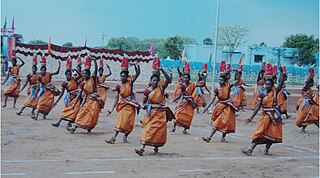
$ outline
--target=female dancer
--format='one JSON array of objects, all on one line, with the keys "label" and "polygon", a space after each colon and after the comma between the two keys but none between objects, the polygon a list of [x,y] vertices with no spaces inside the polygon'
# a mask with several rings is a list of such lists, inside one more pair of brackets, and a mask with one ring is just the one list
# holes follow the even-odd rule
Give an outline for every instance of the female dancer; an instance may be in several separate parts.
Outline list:
[{"label": "female dancer", "polygon": [[302,90],[302,98],[300,98],[298,102],[297,110],[296,124],[299,128],[302,127],[301,131],[305,133],[305,129],[308,125],[313,124],[315,124],[318,128],[319,126],[319,114],[317,111],[316,106],[318,106],[317,101],[313,100],[314,96],[311,86],[312,88],[314,84],[314,69],[310,67],[309,71],[310,73],[308,78]]},{"label": "female dancer", "polygon": [[[25,63],[20,57],[16,57],[16,54],[14,50],[12,52],[12,57],[11,64],[12,62],[12,67],[9,67],[8,73],[6,78],[4,82],[1,84],[7,84],[7,86],[4,91],[5,101],[4,105],[1,107],[5,108],[7,104],[7,101],[8,97],[14,97],[13,108],[16,108],[16,103],[17,99],[19,96],[20,88],[20,84],[21,80],[19,76],[19,71],[20,69]],[[19,66],[17,63],[17,58],[21,61],[21,64]]]},{"label": "female dancer", "polygon": [[264,78],[265,68],[265,62],[263,62],[261,66],[261,68],[258,74],[257,80],[257,84],[254,90],[253,97],[252,106],[252,110],[254,110],[258,102],[258,97],[262,92],[263,94],[264,88],[265,87],[263,87],[265,83],[266,82]]},{"label": "female dancer", "polygon": [[235,131],[236,125],[235,112],[239,112],[239,109],[233,102],[230,98],[230,93],[233,86],[237,85],[240,79],[240,73],[237,69],[236,72],[235,77],[235,81],[231,83],[229,83],[227,78],[228,72],[230,70],[226,70],[224,61],[222,61],[220,65],[220,74],[219,83],[220,87],[219,88],[215,88],[214,93],[215,91],[214,96],[215,95],[209,104],[205,109],[203,112],[205,113],[215,100],[216,96],[218,99],[218,101],[215,106],[212,114],[211,119],[213,121],[211,134],[207,137],[202,137],[202,138],[205,142],[209,143],[213,135],[218,131],[222,132],[222,135],[221,142],[227,142],[225,139],[226,135],[230,133],[234,133]]},{"label": "female dancer", "polygon": [[159,82],[160,76],[157,74],[152,74],[151,79],[152,85],[144,91],[144,97],[143,102],[145,110],[146,108],[146,113],[142,121],[142,125],[144,130],[141,136],[141,149],[135,149],[135,151],[138,155],[142,156],[146,146],[153,146],[155,154],[158,154],[159,148],[163,146],[166,142],[167,136],[167,121],[174,119],[174,115],[168,106],[165,106],[162,102],[164,95],[164,91],[168,85],[170,80],[170,76],[162,69],[158,69],[164,74],[165,78],[164,84],[160,85]]},{"label": "female dancer", "polygon": [[59,96],[60,92],[51,82],[52,78],[52,76],[57,75],[58,75],[60,70],[61,64],[60,60],[58,60],[58,67],[57,71],[53,73],[47,72],[46,63],[46,58],[43,54],[41,64],[42,66],[40,70],[40,75],[38,79],[38,81],[41,85],[41,89],[39,84],[36,91],[37,93],[37,106],[36,113],[32,118],[32,119],[37,120],[39,115],[39,113],[43,114],[43,119],[46,119],[46,117],[49,113],[53,107],[54,101],[54,96]]},{"label": "female dancer", "polygon": [[106,78],[110,76],[111,74],[112,76],[112,73],[110,68],[108,64],[106,65],[108,69],[108,74],[106,75],[102,73],[104,72],[103,65],[103,60],[101,57],[99,64],[99,72],[97,89],[100,97],[101,97],[104,103],[106,102],[107,91],[109,88],[107,84],[106,83]]},{"label": "female dancer", "polygon": [[248,86],[243,82],[245,81],[241,78],[242,74],[242,67],[244,66],[240,66],[238,70],[238,72],[240,79],[238,83],[234,86],[234,90],[233,95],[234,93],[233,99],[234,103],[237,107],[242,109],[243,111],[247,104],[247,97],[243,85]]},{"label": "female dancer", "polygon": [[73,124],[75,120],[80,108],[80,104],[81,102],[79,99],[74,108],[73,107],[74,104],[79,91],[77,81],[81,76],[79,73],[77,78],[72,77],[72,62],[71,58],[68,58],[66,62],[66,72],[65,70],[66,81],[62,83],[62,91],[58,98],[54,104],[55,107],[64,94],[65,91],[67,91],[67,94],[64,99],[64,104],[65,106],[62,111],[60,115],[60,119],[55,123],[52,123],[52,126],[56,127],[60,127],[59,126],[62,120],[67,121],[68,121],[68,126],[70,127],[72,122]]},{"label": "female dancer", "polygon": [[262,106],[262,116],[257,124],[256,129],[252,136],[252,140],[251,145],[247,148],[242,150],[243,153],[251,157],[253,151],[257,144],[266,144],[266,147],[264,151],[264,155],[270,155],[269,150],[273,143],[282,143],[282,124],[281,115],[277,107],[277,95],[280,91],[282,87],[283,83],[287,78],[286,74],[284,74],[280,69],[280,76],[279,80],[280,80],[279,84],[276,88],[274,85],[273,75],[275,75],[270,68],[272,69],[272,65],[268,64],[266,68],[266,77],[267,79],[265,85],[265,91],[259,95],[257,105],[253,112],[252,116],[248,119],[246,123],[251,122]]},{"label": "female dancer", "polygon": [[173,98],[177,98],[177,100],[174,100],[174,102],[178,102],[177,101],[179,98],[178,97],[180,93],[180,87],[182,84],[184,79],[184,75],[183,74],[180,70],[181,60],[180,60],[177,68],[178,76],[178,80],[175,86],[173,97]]},{"label": "female dancer", "polygon": [[[204,107],[206,107],[206,99],[202,87],[197,87],[194,91],[192,95],[196,104],[197,109],[197,113],[201,113],[199,111],[199,108]],[[201,74],[200,72],[202,68],[202,66],[200,69],[198,73],[198,77],[197,84],[199,85],[203,85],[206,90],[211,94],[210,90],[207,88],[206,83],[207,72],[208,66],[206,62],[203,67],[203,70]]]},{"label": "female dancer", "polygon": [[175,132],[177,124],[178,125],[184,127],[183,134],[189,134],[186,129],[190,129],[191,124],[194,114],[194,110],[196,107],[196,103],[193,98],[192,95],[196,87],[203,87],[205,83],[199,84],[195,84],[194,82],[190,82],[190,74],[189,76],[190,70],[190,64],[187,62],[185,62],[184,67],[184,82],[180,87],[180,93],[177,98],[174,98],[173,101],[179,99],[178,105],[175,111],[175,117],[176,119],[174,123],[174,128],[173,126],[172,132]]},{"label": "female dancer", "polygon": [[94,64],[94,71],[91,77],[91,70],[90,69],[91,65],[91,59],[89,55],[86,58],[85,65],[85,69],[83,73],[84,77],[84,81],[80,85],[80,90],[75,101],[72,106],[73,109],[75,109],[82,94],[83,92],[84,96],[80,105],[80,109],[77,115],[74,123],[71,127],[67,127],[68,131],[73,134],[76,130],[79,127],[85,129],[90,133],[93,128],[97,125],[101,108],[103,108],[105,103],[103,101],[99,95],[97,89],[97,64],[96,60],[93,60]]},{"label": "female dancer", "polygon": [[121,64],[122,71],[120,73],[121,81],[121,85],[118,84],[115,89],[117,93],[113,107],[111,111],[107,111],[109,116],[115,108],[118,113],[114,129],[115,133],[113,137],[109,140],[105,140],[106,143],[114,144],[117,136],[119,132],[124,133],[123,143],[128,143],[127,136],[132,132],[134,125],[136,110],[141,108],[140,104],[136,100],[133,91],[133,85],[136,80],[140,74],[140,66],[136,64],[133,64],[135,69],[136,75],[129,77],[128,64],[129,66],[129,60],[127,57],[123,57]]},{"label": "female dancer", "polygon": [[28,82],[29,84],[27,91],[27,96],[24,102],[24,107],[23,105],[20,111],[15,114],[20,115],[26,107],[32,108],[31,114],[33,115],[35,114],[34,112],[37,106],[37,103],[36,96],[37,95],[36,91],[38,84],[39,73],[37,71],[37,58],[36,54],[33,58],[33,60],[32,73],[27,75],[27,79],[25,84],[22,88],[20,92],[24,90],[23,89],[27,86]]}]

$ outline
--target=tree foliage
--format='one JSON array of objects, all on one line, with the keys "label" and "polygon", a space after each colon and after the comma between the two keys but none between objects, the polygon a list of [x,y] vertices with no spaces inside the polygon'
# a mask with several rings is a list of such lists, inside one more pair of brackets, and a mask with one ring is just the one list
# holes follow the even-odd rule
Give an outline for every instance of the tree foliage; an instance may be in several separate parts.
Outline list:
[{"label": "tree foliage", "polygon": [[228,52],[231,60],[233,52],[240,46],[245,43],[244,38],[247,36],[249,29],[245,28],[246,27],[241,27],[237,25],[233,25],[235,26],[224,26],[219,28],[218,31],[218,41],[219,39],[218,45],[223,46],[226,52]]},{"label": "tree foliage", "polygon": [[183,48],[183,38],[179,36],[173,36],[175,37],[171,37],[167,38],[167,39],[164,44],[165,51],[166,53],[164,54],[168,56],[172,59],[179,59],[179,58],[181,55]]},{"label": "tree foliage", "polygon": [[68,47],[73,47],[73,44],[71,42],[67,42],[65,43],[61,46]]},{"label": "tree foliage", "polygon": [[208,38],[206,38],[203,40],[203,44],[206,45],[213,45],[213,43],[212,39]]},{"label": "tree foliage", "polygon": [[309,36],[308,36],[305,34],[297,34],[295,35],[291,35],[285,38],[285,41],[282,46],[284,47],[291,48],[298,48],[299,50],[299,56],[297,59],[293,58],[291,62],[294,63],[298,64],[299,66],[303,65],[314,64],[316,63],[315,52],[319,50],[319,39],[316,39],[313,35]]},{"label": "tree foliage", "polygon": [[175,37],[170,37],[166,39],[162,39],[156,38],[139,40],[137,37],[114,37],[109,40],[107,46],[105,46],[109,49],[121,49],[127,51],[133,51],[138,50],[143,51],[147,51],[150,49],[152,42],[154,42],[155,48],[155,52],[158,52],[160,57],[162,58],[166,58],[169,56],[170,58],[177,59],[180,57],[183,48],[182,44],[195,44],[196,40],[195,39],[190,37],[186,37],[174,36]]},{"label": "tree foliage", "polygon": [[46,44],[48,43],[41,40],[37,40],[35,39],[31,41],[29,41],[29,44]]}]

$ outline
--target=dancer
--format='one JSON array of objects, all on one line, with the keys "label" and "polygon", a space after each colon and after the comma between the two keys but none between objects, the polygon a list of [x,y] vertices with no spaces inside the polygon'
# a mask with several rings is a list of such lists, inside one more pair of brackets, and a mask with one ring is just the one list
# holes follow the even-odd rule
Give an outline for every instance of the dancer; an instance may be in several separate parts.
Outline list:
[{"label": "dancer", "polygon": [[173,98],[177,98],[178,99],[173,101],[176,102],[177,102],[179,98],[178,97],[180,93],[180,87],[183,83],[184,77],[183,73],[180,71],[180,66],[182,61],[180,60],[177,68],[178,76],[178,80],[175,86],[173,97]]},{"label": "dancer", "polygon": [[[9,97],[14,97],[13,108],[16,108],[16,103],[17,99],[19,96],[20,84],[21,80],[19,76],[19,72],[20,68],[26,63],[19,57],[16,57],[16,52],[14,49],[12,52],[12,57],[11,61],[12,65],[8,70],[8,73],[5,80],[2,84],[2,85],[6,83],[7,87],[5,89],[4,94],[5,98],[4,105],[1,107],[5,108],[7,105],[8,96]],[[21,62],[21,65],[17,64],[17,60],[18,58]]]},{"label": "dancer", "polygon": [[317,111],[316,106],[319,106],[315,100],[314,99],[313,100],[314,96],[311,86],[312,88],[314,84],[314,68],[310,68],[309,71],[309,75],[307,80],[302,90],[302,98],[300,98],[298,102],[297,111],[296,124],[299,128],[302,127],[301,132],[306,133],[305,129],[308,125],[313,124],[315,124],[318,128],[319,126],[319,114]]},{"label": "dancer", "polygon": [[109,116],[115,108],[119,115],[117,116],[114,129],[115,133],[113,137],[109,140],[105,140],[106,143],[114,144],[117,136],[119,132],[124,133],[123,143],[128,143],[128,136],[133,130],[136,111],[141,108],[140,104],[136,100],[133,91],[133,85],[136,80],[140,74],[140,66],[134,63],[133,65],[135,69],[136,74],[129,77],[128,64],[129,66],[129,60],[125,54],[120,65],[122,69],[120,73],[121,81],[121,85],[118,84],[115,89],[117,93],[114,104],[112,108],[108,113]]},{"label": "dancer", "polygon": [[79,86],[80,90],[72,106],[73,109],[75,109],[81,97],[81,96],[83,92],[84,96],[81,102],[80,109],[77,115],[74,123],[71,127],[67,127],[68,131],[73,134],[76,130],[79,127],[88,131],[88,133],[91,133],[91,130],[97,125],[101,108],[103,108],[105,103],[104,103],[102,99],[99,95],[97,89],[97,64],[96,60],[93,60],[94,64],[94,71],[92,75],[90,70],[91,64],[91,59],[89,53],[85,61],[85,69],[83,72],[84,77],[84,81]]},{"label": "dancer", "polygon": [[[84,80],[83,72],[82,69],[81,64],[82,66],[82,62],[80,54],[79,53],[77,60],[77,64],[76,69],[73,70],[77,73],[74,74],[74,78],[78,80],[77,81],[78,84],[82,83]],[[76,78],[80,78],[78,79]]]},{"label": "dancer", "polygon": [[251,146],[242,150],[243,153],[249,156],[251,156],[255,147],[259,144],[266,144],[266,147],[264,151],[264,155],[270,155],[269,150],[273,143],[282,143],[282,121],[280,112],[277,106],[277,94],[280,92],[284,82],[287,78],[286,73],[285,75],[281,69],[280,71],[280,75],[279,79],[280,81],[277,87],[274,86],[274,82],[273,77],[276,74],[272,70],[272,64],[267,64],[266,69],[265,78],[266,76],[265,91],[258,96],[258,102],[256,107],[254,110],[252,116],[245,122],[247,123],[251,122],[262,106],[262,116],[257,124],[256,129],[252,136]]},{"label": "dancer", "polygon": [[36,95],[37,96],[36,90],[38,86],[38,82],[39,74],[37,71],[37,57],[36,53],[33,57],[32,73],[27,75],[27,79],[25,84],[22,88],[20,92],[29,84],[27,91],[27,96],[24,102],[24,104],[19,112],[15,113],[18,115],[21,115],[24,109],[28,107],[31,108],[32,108],[31,115],[32,113],[32,117],[35,113],[35,112],[37,105]]},{"label": "dancer", "polygon": [[112,75],[111,69],[110,68],[108,64],[106,65],[108,69],[108,73],[107,75],[103,74],[104,70],[103,65],[103,61],[102,56],[99,62],[99,67],[98,71],[99,69],[98,83],[97,87],[99,95],[102,99],[104,103],[106,102],[107,92],[107,91],[109,88],[109,87],[106,83],[106,78],[110,76],[111,75]]},{"label": "dancer", "polygon": [[222,135],[221,142],[227,142],[225,139],[226,135],[230,133],[235,133],[236,125],[235,112],[239,112],[239,109],[233,102],[230,98],[230,96],[231,88],[238,84],[240,80],[240,75],[241,77],[239,70],[236,70],[235,78],[234,82],[230,83],[227,78],[228,72],[230,75],[230,68],[228,69],[226,68],[225,61],[221,61],[219,70],[220,72],[219,84],[220,86],[219,88],[215,88],[214,93],[215,91],[214,96],[209,104],[202,113],[205,113],[215,100],[216,96],[218,99],[218,101],[215,106],[211,117],[212,123],[212,129],[211,134],[207,137],[202,137],[203,141],[209,143],[213,135],[218,131],[222,132]]},{"label": "dancer", "polygon": [[61,64],[60,60],[58,60],[58,67],[57,71],[53,73],[47,72],[46,63],[46,56],[43,54],[41,63],[40,74],[38,81],[41,85],[41,89],[39,84],[36,91],[37,95],[37,105],[36,114],[31,117],[32,119],[37,120],[39,115],[39,113],[43,114],[43,119],[46,119],[46,117],[52,109],[53,108],[54,100],[54,96],[58,96],[61,92],[51,83],[52,77],[52,76],[57,75],[58,75],[60,70]]},{"label": "dancer", "polygon": [[[199,109],[199,108],[204,107],[206,107],[206,99],[202,87],[196,87],[196,88],[193,93],[192,96],[194,99],[197,109],[197,113],[200,114]],[[210,94],[211,94],[210,90],[207,88],[206,84],[207,72],[208,68],[208,64],[206,62],[203,67],[202,66],[198,72],[198,77],[197,84],[199,85],[203,85],[206,90]],[[202,73],[201,70],[201,69],[203,69]]]},{"label": "dancer", "polygon": [[[279,92],[277,97],[278,107],[280,111],[281,115],[285,115],[287,119],[292,116],[290,115],[288,115],[287,110],[287,98],[290,94],[286,89],[285,83],[284,82],[281,90],[280,92]],[[283,66],[282,69],[283,73],[286,74],[286,66]]]},{"label": "dancer", "polygon": [[[62,83],[61,88],[61,92],[58,98],[54,104],[54,106],[56,106],[64,94],[65,90],[67,93],[64,99],[64,107],[60,115],[60,119],[56,122],[54,123],[50,123],[55,127],[59,127],[60,124],[62,120],[66,121],[68,122],[68,126],[71,127],[71,123],[74,123],[75,120],[80,108],[80,104],[81,102],[79,99],[76,105],[75,101],[79,91],[77,82],[78,76],[76,80],[72,75],[72,59],[69,57],[66,61],[66,72],[65,70],[66,81]],[[73,107],[74,103],[75,104],[74,109]]]},{"label": "dancer", "polygon": [[241,78],[242,74],[243,67],[244,66],[240,65],[237,70],[238,70],[238,74],[240,78],[238,83],[234,86],[233,95],[234,95],[233,98],[234,104],[243,111],[245,111],[245,108],[247,104],[247,98],[244,87],[242,86],[249,86],[245,84],[243,79]]},{"label": "dancer", "polygon": [[252,104],[252,110],[254,110],[258,102],[258,97],[262,92],[263,94],[264,89],[264,85],[266,81],[264,78],[265,68],[265,62],[262,62],[260,71],[259,71],[257,79],[257,84],[254,90]]},{"label": "dancer", "polygon": [[[147,88],[144,92],[144,97],[143,102],[145,110],[146,108],[146,113],[142,121],[142,125],[144,129],[141,138],[141,149],[135,149],[135,151],[138,155],[142,156],[146,146],[154,146],[154,153],[158,155],[159,147],[163,147],[166,142],[167,136],[167,121],[170,121],[175,118],[173,113],[168,106],[166,106],[161,102],[164,97],[164,92],[170,81],[170,77],[163,69],[153,68],[153,74],[150,79],[153,84]],[[159,84],[160,78],[158,70],[162,72],[166,79],[162,85]]]},{"label": "dancer", "polygon": [[194,114],[194,110],[196,107],[196,103],[192,95],[196,87],[204,87],[204,83],[200,84],[194,84],[196,83],[190,81],[190,63],[185,61],[184,66],[184,82],[180,87],[180,94],[175,98],[172,100],[174,101],[179,99],[178,106],[176,107],[175,114],[175,119],[173,128],[171,132],[175,132],[177,124],[178,125],[184,127],[183,134],[190,134],[186,131],[190,128],[191,124]]}]

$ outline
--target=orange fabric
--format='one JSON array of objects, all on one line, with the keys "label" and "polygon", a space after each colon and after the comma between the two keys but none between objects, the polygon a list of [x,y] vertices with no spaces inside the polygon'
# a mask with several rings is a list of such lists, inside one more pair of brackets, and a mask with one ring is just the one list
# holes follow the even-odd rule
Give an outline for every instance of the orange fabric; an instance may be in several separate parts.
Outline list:
[{"label": "orange fabric", "polygon": [[258,102],[258,87],[261,86],[263,87],[266,81],[264,80],[266,79],[262,79],[258,81],[253,93],[253,95],[252,108],[253,110],[256,106]]},{"label": "orange fabric", "polygon": [[[194,109],[195,109],[191,102],[185,98],[178,104],[175,115],[177,125],[184,127],[184,128],[189,129],[191,125],[192,120],[194,115]],[[190,82],[183,95],[184,96],[191,96],[194,91],[196,86],[194,82]]]},{"label": "orange fabric", "polygon": [[[298,108],[296,120],[296,124],[299,128],[300,127],[312,124],[318,121],[319,119],[319,113],[317,108],[316,105],[314,105],[310,104],[308,100],[312,98],[313,98],[313,92],[310,87],[310,89],[306,92],[303,92],[303,97],[299,99],[298,104]],[[306,104],[303,106],[304,102]]]},{"label": "orange fabric", "polygon": [[286,112],[287,110],[287,104],[285,94],[283,92],[279,92],[277,96],[278,107],[279,107],[281,112]]},{"label": "orange fabric", "polygon": [[19,97],[20,83],[20,79],[18,75],[19,75],[19,65],[17,65],[13,67],[9,70],[9,76],[14,78],[14,79],[11,84],[8,85],[5,89],[4,94],[5,96],[14,97]]},{"label": "orange fabric", "polygon": [[[314,105],[313,106],[314,113],[317,113],[318,121],[319,119],[319,107],[320,106]],[[315,96],[314,99],[315,102],[319,105],[319,91],[318,91]]]},{"label": "orange fabric", "polygon": [[89,95],[96,93],[97,95],[96,88],[96,81],[95,77],[91,76],[89,80],[84,83],[83,90],[84,94],[87,95],[85,100],[76,117],[75,124],[80,127],[86,129],[90,130],[94,128],[98,122],[100,110],[100,105],[97,99],[95,98],[89,97]]},{"label": "orange fabric", "polygon": [[[206,103],[206,99],[203,91],[201,87],[197,87],[196,87],[192,95],[192,96],[194,99],[194,100],[197,104],[197,108],[199,108],[203,107]],[[200,96],[197,92],[198,88],[200,88],[201,92],[202,92],[202,96]]]},{"label": "orange fabric", "polygon": [[[47,89],[45,89],[45,93],[40,96],[37,104],[37,108],[38,112],[46,115],[50,112],[53,107],[54,101],[54,95],[51,90]],[[47,84],[50,83],[52,78],[51,73],[47,72],[46,72],[44,76],[42,77],[41,82],[40,82],[42,86]]]},{"label": "orange fabric", "polygon": [[[262,144],[268,142],[281,143],[282,141],[282,125],[280,124],[275,125],[271,120],[269,115],[265,113],[262,113],[262,117],[261,115],[259,122],[257,124],[255,131],[252,136],[252,140],[258,140],[258,143]],[[274,94],[275,90],[272,90],[268,95],[263,98],[262,103],[262,107],[265,108],[273,108],[273,104]]]},{"label": "orange fabric", "polygon": [[225,103],[219,102],[221,101],[228,100],[230,97],[230,85],[226,84],[223,88],[219,88],[217,97],[219,101],[217,103],[214,108],[211,118],[212,122],[213,121],[212,125],[212,129],[220,131],[224,133],[234,133],[236,128],[236,121],[235,110],[229,105]]},{"label": "orange fabric", "polygon": [[[100,97],[101,97],[104,102],[106,101],[107,94],[107,90],[106,88],[101,86],[98,84],[97,87],[98,92]],[[100,84],[105,83],[106,79],[106,75],[101,75],[103,76],[99,77],[98,81]]]},{"label": "orange fabric", "polygon": [[74,108],[74,110],[72,107],[75,102],[77,96],[77,92],[72,92],[73,91],[78,89],[78,85],[76,81],[72,78],[69,82],[69,83],[65,90],[68,92],[71,92],[70,95],[70,101],[63,109],[60,115],[60,118],[64,120],[71,121],[73,122],[75,120],[78,113],[80,109],[80,101],[79,99],[77,103]]},{"label": "orange fabric", "polygon": [[38,81],[39,73],[36,73],[36,74],[32,76],[32,77],[29,81],[29,85],[27,91],[27,96],[24,102],[24,106],[32,108],[36,108],[37,106],[37,102],[36,98],[37,94],[36,92],[35,95],[32,100],[30,97],[31,88],[31,84],[36,90],[36,85]]},{"label": "orange fabric", "polygon": [[124,84],[121,88],[119,94],[119,100],[115,108],[118,113],[118,115],[116,121],[114,130],[117,131],[124,133],[129,133],[133,130],[135,117],[136,109],[135,107],[129,104],[126,104],[123,100],[123,98],[126,98],[132,95],[132,82],[130,77],[129,76],[127,83]]},{"label": "orange fabric", "polygon": [[244,83],[243,79],[240,79],[239,83],[235,86],[233,87],[238,87],[238,89],[239,93],[234,95],[233,99],[234,103],[237,107],[246,106],[247,104],[247,97],[244,89],[241,85]]},{"label": "orange fabric", "polygon": [[[166,111],[162,110],[154,109],[152,108],[150,112],[149,118],[145,113],[142,123],[144,130],[141,136],[141,143],[146,145],[159,147],[163,146],[166,142],[167,138]],[[148,96],[148,103],[158,104],[162,103],[163,93],[161,89],[161,85],[157,85],[159,86],[153,90]]]}]

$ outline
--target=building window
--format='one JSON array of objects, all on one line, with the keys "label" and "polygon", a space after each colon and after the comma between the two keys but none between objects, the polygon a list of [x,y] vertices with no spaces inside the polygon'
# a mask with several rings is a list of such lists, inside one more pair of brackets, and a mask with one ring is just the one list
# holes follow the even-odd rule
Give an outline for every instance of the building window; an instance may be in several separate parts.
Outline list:
[{"label": "building window", "polygon": [[254,62],[257,63],[262,63],[263,57],[263,55],[254,55]]}]

